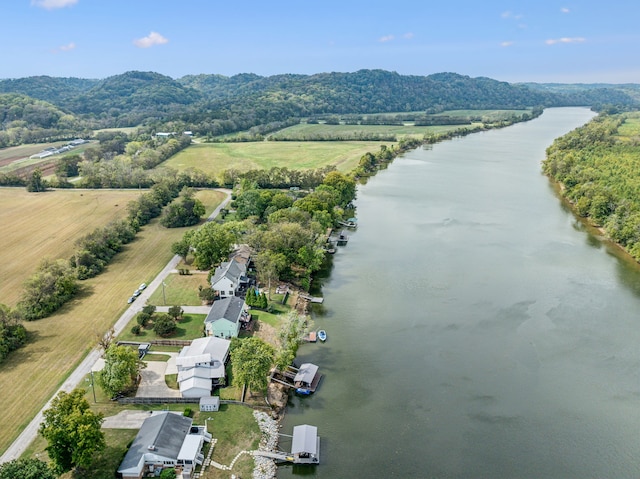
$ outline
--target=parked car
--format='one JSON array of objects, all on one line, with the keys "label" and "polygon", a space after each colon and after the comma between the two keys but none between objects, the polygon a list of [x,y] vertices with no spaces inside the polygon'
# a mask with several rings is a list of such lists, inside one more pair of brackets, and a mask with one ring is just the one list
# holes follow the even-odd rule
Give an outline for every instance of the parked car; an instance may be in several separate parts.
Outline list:
[{"label": "parked car", "polygon": [[134,291],[133,295],[134,297],[138,297],[141,293],[141,290],[138,289]]},{"label": "parked car", "polygon": [[146,283],[142,283],[139,287],[138,289],[141,291],[145,289],[147,287]]},{"label": "parked car", "polygon": [[137,297],[133,296],[129,298],[127,302],[129,304],[133,303],[135,300],[136,298]]}]

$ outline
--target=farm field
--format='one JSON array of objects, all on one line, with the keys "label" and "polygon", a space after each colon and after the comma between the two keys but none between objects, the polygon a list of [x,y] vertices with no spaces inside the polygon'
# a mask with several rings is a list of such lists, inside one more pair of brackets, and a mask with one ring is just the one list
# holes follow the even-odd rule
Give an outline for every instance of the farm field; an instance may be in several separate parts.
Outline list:
[{"label": "farm field", "polygon": [[23,174],[33,169],[37,166],[40,166],[45,174],[52,174],[57,160],[64,156],[82,153],[92,143],[88,143],[79,146],[67,152],[40,159],[41,158],[28,158],[48,147],[60,147],[70,142],[66,141],[58,141],[60,142],[30,144],[0,149],[0,173],[10,173]]},{"label": "farm field", "polygon": [[[351,125],[341,124],[337,125],[321,124],[299,124],[279,131],[270,136],[274,139],[282,139],[303,141],[307,138],[311,139],[320,137],[333,138],[338,138],[347,136],[354,137],[359,134],[366,135],[394,135],[399,138],[406,137],[416,137],[421,138],[426,134],[440,133],[449,131],[464,127],[470,128],[474,125],[449,125],[427,126],[414,126],[410,124],[401,126],[387,125]],[[394,142],[378,142],[378,144],[385,144],[390,145]],[[366,151],[377,151],[377,149]]]},{"label": "farm field", "polygon": [[[52,395],[71,371],[96,344],[98,335],[104,334],[115,322],[127,307],[127,299],[141,282],[150,282],[171,258],[170,245],[182,237],[186,228],[166,229],[155,219],[141,230],[136,239],[125,247],[113,260],[101,275],[82,282],[80,294],[51,317],[25,323],[31,339],[27,345],[13,352],[0,367],[0,420],[0,452],[4,451]],[[58,193],[71,194],[92,194],[138,194],[137,190],[121,192],[83,190],[45,193],[33,195],[51,198]],[[48,231],[50,223],[62,222],[53,215],[40,218],[40,228]],[[48,246],[47,237],[41,237],[40,242],[44,251],[53,252],[53,257],[65,257]],[[215,208],[214,195],[206,195],[204,201],[208,214]],[[33,271],[35,264],[27,267],[23,259],[23,266],[26,270],[25,277]],[[18,194],[24,191],[19,189],[1,189],[0,194],[9,191]],[[28,245],[16,245],[22,253],[28,249]],[[90,231],[92,227],[79,228],[81,234]],[[19,208],[17,203],[12,205],[16,215]],[[72,245],[76,237],[70,238],[65,242]],[[124,212],[125,204],[118,199],[120,205]],[[216,192],[220,199],[223,193]],[[0,210],[5,213],[4,205]]]},{"label": "farm field", "polygon": [[3,247],[0,251],[0,262],[3,266],[3,279],[0,283],[0,303],[16,305],[22,290],[22,284],[35,270],[42,258],[67,258],[71,256],[76,239],[113,220],[126,217],[127,203],[141,195],[138,190],[60,190],[41,193],[29,193],[23,188],[1,188],[0,193],[0,224],[5,226],[3,233]]},{"label": "farm field", "polygon": [[208,174],[217,175],[230,168],[242,171],[253,169],[269,169],[273,167],[285,167],[289,169],[311,169],[334,164],[338,170],[345,172],[354,168],[365,153],[378,151],[381,144],[392,145],[392,142],[355,141],[307,142],[276,142],[262,141],[245,143],[208,143],[194,144],[183,150],[162,164],[180,171],[190,168],[196,168]]}]

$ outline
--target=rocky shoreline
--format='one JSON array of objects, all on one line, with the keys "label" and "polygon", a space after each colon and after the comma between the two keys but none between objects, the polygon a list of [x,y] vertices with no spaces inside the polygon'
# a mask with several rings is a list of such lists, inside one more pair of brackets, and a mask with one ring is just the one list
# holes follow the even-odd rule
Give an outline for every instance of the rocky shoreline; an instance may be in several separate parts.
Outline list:
[{"label": "rocky shoreline", "polygon": [[[265,451],[277,451],[279,427],[279,422],[268,414],[254,409],[253,414],[255,419],[258,424],[262,434],[259,445],[259,449]],[[252,475],[253,479],[272,479],[276,478],[277,468],[275,460],[260,456],[254,455],[255,466]]]}]

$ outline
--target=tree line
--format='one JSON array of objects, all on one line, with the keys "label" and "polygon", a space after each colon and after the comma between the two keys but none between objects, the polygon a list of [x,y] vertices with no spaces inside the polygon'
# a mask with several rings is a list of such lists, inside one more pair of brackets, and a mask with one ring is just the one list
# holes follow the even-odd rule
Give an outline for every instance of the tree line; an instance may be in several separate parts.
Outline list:
[{"label": "tree line", "polygon": [[603,229],[609,238],[620,244],[635,260],[640,261],[640,198],[637,193],[640,189],[640,140],[638,135],[625,135],[622,131],[623,125],[637,123],[640,118],[637,112],[613,115],[601,114],[585,125],[557,139],[547,150],[547,156],[543,164],[544,173],[563,185],[562,194],[573,206],[575,212]]}]

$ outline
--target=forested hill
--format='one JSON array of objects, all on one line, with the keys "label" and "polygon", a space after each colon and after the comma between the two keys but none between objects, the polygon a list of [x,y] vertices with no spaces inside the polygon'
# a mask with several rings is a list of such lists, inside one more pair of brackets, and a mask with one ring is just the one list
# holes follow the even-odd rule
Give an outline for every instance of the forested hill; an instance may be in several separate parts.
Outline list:
[{"label": "forested hill", "polygon": [[89,122],[95,128],[181,121],[185,127],[202,133],[221,134],[275,122],[283,122],[312,115],[419,111],[436,112],[452,109],[515,109],[538,106],[590,106],[606,104],[640,105],[640,90],[612,85],[607,88],[581,89],[561,89],[529,84],[511,84],[487,78],[473,78],[453,73],[440,73],[427,76],[402,75],[384,70],[361,70],[353,73],[322,73],[311,75],[284,74],[264,77],[253,74],[242,74],[229,77],[218,75],[190,75],[176,80],[158,73],[133,71],[100,80],[86,80],[75,78],[34,77],[11,80],[0,80],[0,92],[17,93],[48,102],[69,113]]},{"label": "forested hill", "polygon": [[226,78],[218,75],[204,75],[183,77],[177,81],[203,92],[212,102],[225,106],[239,101],[259,109],[265,105],[276,103],[286,107],[298,115],[333,113],[361,113],[456,109],[516,108],[542,105],[553,106],[563,102],[558,96],[544,92],[535,92],[528,88],[486,78],[473,78],[452,73],[441,73],[428,76],[408,76],[381,70],[362,70],[352,73],[323,73],[312,75],[278,75],[267,77],[240,75]]},{"label": "forested hill", "polygon": [[24,78],[0,80],[0,93],[17,93],[28,96],[35,99],[49,102],[61,107],[65,107],[70,100],[77,97],[99,83],[99,80],[95,80],[75,78],[62,78],[46,76],[35,76]]},{"label": "forested hill", "polygon": [[636,84],[621,84],[617,85],[611,84],[569,84],[547,83],[523,83],[522,85],[535,91],[550,93],[564,97],[577,104],[586,105],[602,105],[606,104],[615,105],[637,105],[640,101],[640,85]]}]

